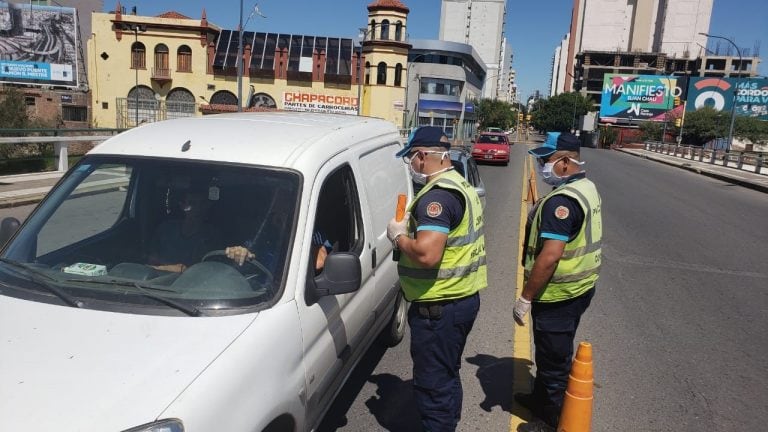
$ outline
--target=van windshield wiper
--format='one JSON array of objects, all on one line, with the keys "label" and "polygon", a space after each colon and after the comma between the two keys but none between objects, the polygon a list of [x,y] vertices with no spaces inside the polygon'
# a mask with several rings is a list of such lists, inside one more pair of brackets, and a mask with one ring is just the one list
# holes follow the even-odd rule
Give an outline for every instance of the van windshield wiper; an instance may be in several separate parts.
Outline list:
[{"label": "van windshield wiper", "polygon": [[33,267],[26,263],[19,262],[5,258],[0,258],[0,262],[2,262],[22,270],[29,276],[30,280],[34,282],[39,286],[45,288],[46,290],[60,298],[63,302],[72,307],[81,308],[84,306],[83,302],[66,293],[53,283],[51,283],[57,281],[43,272]]},{"label": "van windshield wiper", "polygon": [[114,279],[106,280],[92,279],[68,279],[68,282],[100,284],[107,284],[121,286],[133,287],[143,296],[157,301],[174,308],[190,316],[204,316],[201,310],[193,306],[190,306],[163,296],[152,293],[151,291],[172,292],[177,291],[151,285],[145,285],[138,282],[116,280]]}]

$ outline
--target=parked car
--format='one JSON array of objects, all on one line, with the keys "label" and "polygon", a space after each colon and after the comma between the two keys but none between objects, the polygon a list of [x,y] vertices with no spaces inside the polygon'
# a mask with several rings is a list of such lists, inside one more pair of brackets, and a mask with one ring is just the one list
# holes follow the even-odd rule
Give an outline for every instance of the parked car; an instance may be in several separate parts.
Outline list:
[{"label": "parked car", "polygon": [[[0,381],[0,430],[155,431],[314,431],[353,368],[376,339],[390,346],[401,341],[405,331],[406,309],[386,228],[401,193],[413,198],[407,167],[393,156],[402,146],[397,130],[391,122],[365,117],[300,113],[247,113],[179,119],[145,125],[112,137],[88,153],[61,180],[12,235],[18,220],[4,219],[0,255],[0,338],[3,342]],[[229,258],[227,250],[245,245],[253,253],[241,265]]]},{"label": "parked car", "polygon": [[508,166],[510,158],[510,143],[505,133],[483,133],[478,137],[473,146],[471,152],[472,157],[478,162],[493,163],[501,163]]},{"label": "parked car", "polygon": [[485,186],[479,172],[477,165],[471,155],[466,149],[460,148],[454,148],[450,150],[451,161],[455,170],[459,173],[466,179],[468,183],[474,187],[480,198],[483,208],[485,208],[486,200],[486,191]]}]

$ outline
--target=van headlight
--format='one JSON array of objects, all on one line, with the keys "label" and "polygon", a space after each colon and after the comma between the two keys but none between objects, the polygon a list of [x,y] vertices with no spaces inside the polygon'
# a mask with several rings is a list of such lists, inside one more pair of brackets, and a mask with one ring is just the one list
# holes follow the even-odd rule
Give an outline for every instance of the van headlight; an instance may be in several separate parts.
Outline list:
[{"label": "van headlight", "polygon": [[178,419],[164,419],[125,430],[124,432],[184,432],[184,429],[182,421]]}]

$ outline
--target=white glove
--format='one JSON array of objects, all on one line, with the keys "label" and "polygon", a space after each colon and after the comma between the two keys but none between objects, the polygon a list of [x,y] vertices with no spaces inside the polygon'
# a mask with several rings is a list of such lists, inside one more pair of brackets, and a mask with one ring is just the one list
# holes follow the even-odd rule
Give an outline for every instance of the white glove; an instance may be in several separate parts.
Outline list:
[{"label": "white glove", "polygon": [[393,217],[389,222],[387,228],[387,238],[394,243],[396,247],[395,240],[399,235],[407,235],[407,227],[408,221],[410,217],[410,213],[406,213],[404,217],[401,221],[397,221]]},{"label": "white glove", "polygon": [[513,313],[514,319],[518,325],[525,326],[525,318],[530,310],[531,306],[531,301],[527,300],[520,296],[516,301],[514,306]]}]

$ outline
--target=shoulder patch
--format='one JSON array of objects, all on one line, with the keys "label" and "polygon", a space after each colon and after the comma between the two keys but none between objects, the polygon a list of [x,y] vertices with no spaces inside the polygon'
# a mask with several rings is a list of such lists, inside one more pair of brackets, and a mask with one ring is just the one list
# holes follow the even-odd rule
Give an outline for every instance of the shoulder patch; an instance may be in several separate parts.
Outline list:
[{"label": "shoulder patch", "polygon": [[426,210],[426,212],[428,216],[434,218],[440,216],[442,213],[443,209],[442,205],[438,202],[431,202],[427,205]]},{"label": "shoulder patch", "polygon": [[565,206],[559,206],[555,209],[554,213],[557,218],[562,220],[566,219],[569,215],[569,209]]}]

